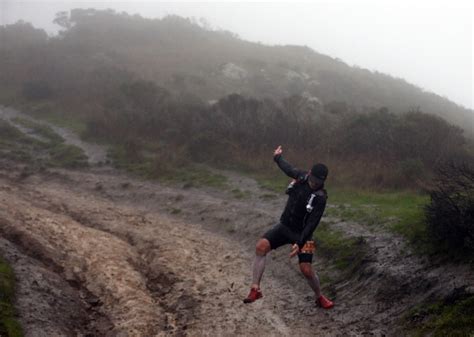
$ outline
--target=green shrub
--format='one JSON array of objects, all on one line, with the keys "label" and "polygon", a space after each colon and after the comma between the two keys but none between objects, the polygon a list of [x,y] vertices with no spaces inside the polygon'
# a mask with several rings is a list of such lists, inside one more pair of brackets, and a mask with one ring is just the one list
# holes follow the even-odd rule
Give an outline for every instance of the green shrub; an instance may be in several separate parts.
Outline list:
[{"label": "green shrub", "polygon": [[474,168],[466,164],[458,164],[452,163],[438,169],[436,179],[435,186],[430,192],[431,202],[426,208],[426,215],[428,223],[428,228],[431,235],[442,247],[451,252],[464,254],[474,255]]},{"label": "green shrub", "polygon": [[474,330],[474,295],[466,293],[463,289],[455,289],[454,292],[442,300],[425,303],[417,306],[408,313],[405,318],[408,322],[408,328],[412,333],[411,335],[418,337],[424,336],[443,337],[447,336],[454,337],[471,337]]},{"label": "green shrub", "polygon": [[50,162],[53,166],[57,166],[69,168],[75,168],[86,167],[88,164],[87,156],[84,154],[83,150],[76,146],[67,144],[60,143],[55,145],[49,151],[50,157]]},{"label": "green shrub", "polygon": [[0,336],[11,337],[19,337],[23,336],[22,330],[20,325],[15,318],[16,314],[13,305],[14,295],[15,277],[12,268],[0,257]]}]

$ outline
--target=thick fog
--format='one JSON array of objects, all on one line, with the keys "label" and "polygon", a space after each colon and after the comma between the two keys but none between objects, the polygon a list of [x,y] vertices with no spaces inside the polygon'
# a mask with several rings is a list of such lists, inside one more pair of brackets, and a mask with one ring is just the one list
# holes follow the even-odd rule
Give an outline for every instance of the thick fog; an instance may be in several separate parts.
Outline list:
[{"label": "thick fog", "polygon": [[281,2],[234,2],[226,1],[202,3],[198,2],[166,2],[150,1],[146,2],[86,1],[26,1],[0,0],[0,24],[10,24],[22,19],[47,30],[52,35],[59,29],[51,23],[56,12],[77,8],[109,8],[130,13],[137,13],[145,17],[162,17],[170,13],[187,17],[204,18],[211,27],[233,31],[243,39],[270,44],[289,44],[306,45],[320,52],[340,59],[349,64],[386,73],[402,78],[428,91],[434,92],[469,108],[473,108],[473,72],[472,63],[473,29],[472,22],[474,6],[471,1],[343,1]]}]

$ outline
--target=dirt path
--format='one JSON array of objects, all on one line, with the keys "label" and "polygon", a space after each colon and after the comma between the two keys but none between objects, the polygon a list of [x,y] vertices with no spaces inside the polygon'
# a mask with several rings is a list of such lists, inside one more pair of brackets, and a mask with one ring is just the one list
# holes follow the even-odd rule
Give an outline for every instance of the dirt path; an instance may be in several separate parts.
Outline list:
[{"label": "dirt path", "polygon": [[[249,263],[251,255],[239,242],[205,230],[199,225],[174,220],[163,214],[150,210],[140,210],[138,205],[127,205],[84,191],[72,190],[71,185],[47,180],[43,177],[37,177],[19,186],[13,185],[3,178],[0,187],[0,200],[3,206],[0,211],[0,218],[3,235],[20,246],[29,246],[29,252],[47,264],[59,266],[60,274],[96,296],[100,302],[100,312],[109,318],[114,326],[113,334],[126,333],[133,335],[187,334],[192,335],[226,335],[229,330],[238,335],[287,335],[292,331],[308,331],[309,326],[304,321],[304,317],[297,318],[297,313],[314,309],[311,302],[299,303],[306,293],[287,293],[291,288],[275,279],[270,279],[266,288],[269,293],[268,299],[250,307],[243,304],[240,300],[247,290]],[[278,307],[286,307],[285,315],[278,315]],[[92,178],[86,174],[81,178]]]},{"label": "dirt path", "polygon": [[112,327],[107,318],[96,312],[92,306],[97,299],[90,294],[80,290],[61,276],[55,268],[41,262],[37,259],[29,256],[19,249],[18,245],[3,238],[0,238],[0,255],[11,263],[17,279],[16,288],[16,307],[21,315],[21,321],[27,336],[34,336],[43,337],[58,336],[101,335]]},{"label": "dirt path", "polygon": [[33,118],[29,115],[21,112],[12,108],[6,107],[0,105],[0,118],[8,120],[23,132],[34,138],[43,139],[35,134],[30,132],[30,130],[15,122],[14,119],[19,118],[26,119],[41,124],[50,126],[55,132],[65,139],[65,143],[76,146],[83,149],[85,154],[88,158],[89,164],[93,165],[98,164],[102,164],[107,162],[107,156],[106,147],[101,145],[85,142],[78,137],[75,133],[68,129],[59,127],[50,123]]},{"label": "dirt path", "polygon": [[[223,171],[231,185],[251,192],[246,198],[238,199],[229,191],[187,188],[137,180],[108,167],[94,168],[84,171],[49,170],[19,181],[15,164],[0,160],[0,253],[13,264],[20,285],[17,304],[27,336],[43,336],[39,331],[46,331],[50,335],[133,336],[230,335],[253,336],[307,335],[326,336],[400,336],[399,317],[410,307],[434,293],[448,293],[457,287],[474,284],[473,273],[464,266],[433,266],[426,260],[413,256],[400,238],[384,232],[373,232],[360,225],[335,221],[334,226],[350,236],[362,236],[368,244],[367,255],[360,269],[349,278],[330,286],[336,291],[336,306],[331,312],[316,308],[309,288],[298,270],[296,261],[288,259],[288,250],[282,249],[271,254],[263,283],[264,299],[251,305],[244,305],[241,300],[247,293],[255,239],[275,222],[285,202],[283,195],[272,199],[251,179]],[[318,260],[314,263],[317,269],[329,268],[329,261]]]}]

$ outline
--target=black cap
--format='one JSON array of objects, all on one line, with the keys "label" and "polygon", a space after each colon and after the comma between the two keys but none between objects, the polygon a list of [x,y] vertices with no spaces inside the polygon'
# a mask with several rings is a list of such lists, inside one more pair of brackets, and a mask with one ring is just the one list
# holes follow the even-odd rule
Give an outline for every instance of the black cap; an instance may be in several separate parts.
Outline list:
[{"label": "black cap", "polygon": [[310,173],[311,173],[311,175],[323,181],[326,180],[328,174],[328,170],[327,166],[321,163],[318,163],[313,166]]}]

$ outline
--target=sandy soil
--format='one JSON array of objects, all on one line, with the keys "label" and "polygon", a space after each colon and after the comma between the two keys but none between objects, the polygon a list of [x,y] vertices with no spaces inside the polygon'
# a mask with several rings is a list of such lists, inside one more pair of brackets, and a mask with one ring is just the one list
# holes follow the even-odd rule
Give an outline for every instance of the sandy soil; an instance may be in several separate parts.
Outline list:
[{"label": "sandy soil", "polygon": [[[389,233],[372,231],[359,224],[334,221],[334,226],[349,236],[362,236],[367,244],[367,255],[360,269],[347,279],[323,286],[335,293],[336,306],[328,312],[316,307],[310,289],[298,270],[297,262],[288,258],[288,250],[283,248],[271,254],[263,282],[264,298],[251,305],[244,305],[241,300],[247,293],[255,239],[278,219],[285,201],[283,195],[269,200],[253,180],[230,172],[220,171],[228,176],[230,185],[251,191],[249,198],[237,199],[229,192],[203,188],[199,189],[141,181],[108,167],[93,167],[83,171],[51,170],[20,179],[21,165],[0,160],[0,252],[14,267],[18,281],[17,307],[27,336],[279,336],[292,334],[322,336],[400,336],[399,318],[409,308],[434,294],[448,294],[456,288],[474,285],[474,273],[466,266],[436,266],[430,261],[413,255],[402,239]],[[318,260],[313,263],[318,270],[329,268],[331,261]]]}]

